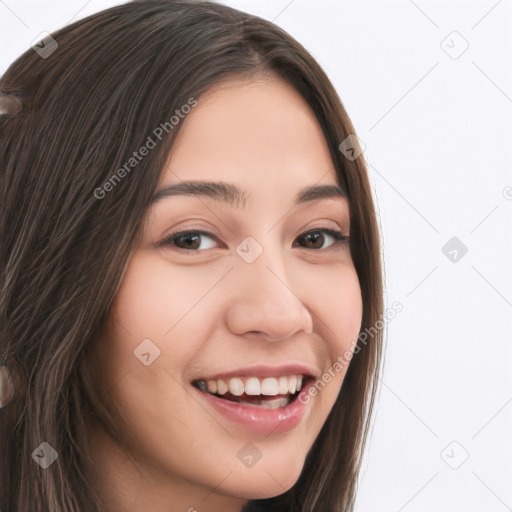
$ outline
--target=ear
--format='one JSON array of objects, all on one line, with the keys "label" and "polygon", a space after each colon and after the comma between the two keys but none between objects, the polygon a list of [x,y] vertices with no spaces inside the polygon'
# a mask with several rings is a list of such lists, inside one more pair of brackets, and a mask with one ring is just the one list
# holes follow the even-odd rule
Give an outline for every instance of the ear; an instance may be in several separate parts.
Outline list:
[{"label": "ear", "polygon": [[23,103],[21,97],[17,95],[13,94],[0,93],[0,116],[12,116],[17,114],[21,111],[23,107]]}]

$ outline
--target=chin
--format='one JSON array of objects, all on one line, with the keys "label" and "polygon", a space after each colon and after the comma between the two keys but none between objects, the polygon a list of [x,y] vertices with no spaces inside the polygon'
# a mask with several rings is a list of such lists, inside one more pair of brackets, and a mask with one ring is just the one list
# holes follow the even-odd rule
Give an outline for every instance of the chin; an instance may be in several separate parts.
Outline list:
[{"label": "chin", "polygon": [[299,478],[303,468],[304,460],[291,460],[280,456],[278,462],[277,458],[272,460],[268,459],[264,465],[262,459],[250,469],[239,470],[235,478],[229,478],[229,487],[224,490],[229,494],[241,498],[251,500],[272,498],[288,491],[295,485]]}]

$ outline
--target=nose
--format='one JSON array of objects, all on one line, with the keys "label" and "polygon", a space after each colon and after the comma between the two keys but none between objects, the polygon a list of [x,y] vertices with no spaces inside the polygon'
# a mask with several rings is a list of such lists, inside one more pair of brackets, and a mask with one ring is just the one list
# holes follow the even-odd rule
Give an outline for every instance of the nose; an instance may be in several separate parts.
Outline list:
[{"label": "nose", "polygon": [[267,341],[277,341],[286,339],[301,331],[309,334],[313,332],[313,320],[310,312],[298,293],[301,291],[294,289],[294,285],[297,281],[290,271],[286,272],[282,253],[278,250],[272,255],[267,248],[252,264],[238,259],[235,270],[230,273],[230,288],[231,292],[226,315],[226,323],[231,332],[240,336],[250,333],[264,335]]}]

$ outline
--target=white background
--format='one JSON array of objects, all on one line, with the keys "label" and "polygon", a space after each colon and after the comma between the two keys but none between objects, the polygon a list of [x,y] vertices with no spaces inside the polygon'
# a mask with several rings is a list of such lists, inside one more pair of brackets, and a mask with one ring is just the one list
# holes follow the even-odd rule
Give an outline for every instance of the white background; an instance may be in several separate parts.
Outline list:
[{"label": "white background", "polygon": [[[512,224],[512,1],[364,1],[242,0],[223,3],[274,21],[301,42],[323,66],[336,87],[363,144],[377,203],[383,238],[387,304],[400,300],[404,310],[388,325],[386,362],[373,431],[358,497],[357,512],[497,512],[512,511]],[[74,20],[122,2],[94,0],[43,1],[0,0],[0,73],[44,31],[51,32]],[[441,250],[455,236],[469,249],[464,256],[458,247]]]}]

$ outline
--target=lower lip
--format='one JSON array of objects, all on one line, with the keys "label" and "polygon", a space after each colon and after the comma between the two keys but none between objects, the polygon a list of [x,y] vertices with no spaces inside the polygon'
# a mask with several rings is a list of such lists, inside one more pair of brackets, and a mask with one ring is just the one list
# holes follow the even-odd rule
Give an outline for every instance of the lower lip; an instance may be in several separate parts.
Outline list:
[{"label": "lower lip", "polygon": [[298,425],[304,417],[309,400],[304,400],[311,382],[307,384],[300,392],[294,401],[285,406],[274,409],[269,409],[242,404],[219,398],[213,395],[194,388],[206,401],[213,408],[229,420],[242,426],[256,433],[268,435],[289,431]]}]

